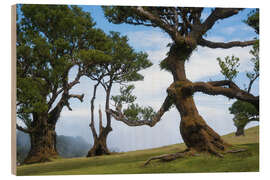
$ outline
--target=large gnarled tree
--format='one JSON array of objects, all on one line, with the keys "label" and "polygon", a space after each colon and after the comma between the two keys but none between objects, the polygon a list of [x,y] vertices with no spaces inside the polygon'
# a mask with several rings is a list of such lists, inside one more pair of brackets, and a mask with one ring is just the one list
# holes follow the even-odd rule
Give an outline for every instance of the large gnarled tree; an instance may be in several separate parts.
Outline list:
[{"label": "large gnarled tree", "polygon": [[246,47],[254,44],[257,40],[224,42],[213,42],[205,38],[208,31],[212,29],[217,22],[235,15],[244,9],[238,8],[213,8],[206,18],[202,20],[202,15],[204,8],[165,7],[117,7],[109,6],[104,8],[105,15],[110,22],[117,24],[123,23],[156,27],[159,27],[169,35],[173,42],[170,47],[167,57],[162,61],[161,66],[172,73],[174,81],[167,90],[167,96],[158,112],[152,115],[147,119],[128,119],[123,112],[119,110],[106,110],[112,114],[115,119],[123,122],[131,126],[145,125],[154,126],[161,118],[163,114],[169,110],[172,105],[175,105],[181,116],[180,132],[185,143],[189,150],[200,152],[207,152],[221,157],[221,152],[225,151],[228,145],[222,139],[205,121],[199,113],[194,102],[193,93],[200,92],[210,95],[222,95],[230,98],[234,98],[251,103],[259,110],[259,98],[239,88],[236,84],[229,80],[202,82],[191,82],[186,76],[185,63],[189,58],[194,50],[199,46],[211,48],[219,48],[226,49],[234,47]]},{"label": "large gnarled tree", "polygon": [[[55,127],[58,119],[63,108],[66,107],[72,110],[68,101],[72,98],[76,98],[83,102],[83,95],[69,93],[70,89],[79,83],[79,79],[83,75],[86,68],[102,62],[108,61],[110,58],[100,51],[93,48],[96,42],[92,40],[95,35],[97,30],[93,29],[94,23],[89,13],[85,13],[79,8],[75,6],[51,5],[18,5],[17,10],[18,15],[17,24],[17,43],[16,41],[17,51],[17,114],[18,120],[17,129],[29,134],[31,142],[31,148],[24,162],[31,163],[46,161],[53,157],[58,156],[56,148],[56,136]],[[74,79],[70,79],[69,71],[75,67],[77,70]]]},{"label": "large gnarled tree", "polygon": [[102,122],[102,112],[99,108],[99,132],[96,131],[95,124],[94,113],[96,93],[98,86],[101,85],[105,92],[105,110],[110,108],[111,92],[113,86],[119,84],[123,85],[129,82],[143,80],[143,76],[139,72],[139,71],[149,67],[153,64],[147,59],[147,54],[140,52],[135,52],[133,48],[129,46],[127,36],[120,36],[120,34],[116,32],[111,32],[108,36],[108,41],[101,46],[108,48],[104,52],[111,57],[113,63],[110,63],[96,66],[89,69],[87,76],[92,80],[96,82],[94,86],[93,93],[91,100],[91,115],[90,126],[92,133],[94,141],[94,146],[88,151],[87,157],[106,154],[111,154],[107,146],[107,138],[109,134],[112,130],[111,123],[111,115],[106,111],[106,125],[107,126],[103,127]]}]

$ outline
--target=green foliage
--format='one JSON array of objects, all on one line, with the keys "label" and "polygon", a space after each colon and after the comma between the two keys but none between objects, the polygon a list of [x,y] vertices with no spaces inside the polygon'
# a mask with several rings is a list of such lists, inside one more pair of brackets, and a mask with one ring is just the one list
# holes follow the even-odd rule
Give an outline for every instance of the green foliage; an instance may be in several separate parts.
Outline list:
[{"label": "green foliage", "polygon": [[247,78],[251,81],[252,81],[256,80],[259,76],[259,41],[257,41],[257,43],[253,45],[253,49],[251,51],[250,49],[250,54],[253,55],[253,58],[250,59],[251,64],[252,62],[253,67],[253,71],[249,72],[246,73]]},{"label": "green foliage", "polygon": [[148,106],[149,107],[141,107],[137,104],[131,103],[133,104],[128,105],[128,107],[122,111],[124,111],[124,115],[128,118],[126,119],[131,119],[137,121],[144,120],[148,120],[153,118],[155,114],[155,112],[152,107]]},{"label": "green foliage", "polygon": [[236,69],[238,68],[240,64],[239,62],[239,58],[232,55],[231,58],[228,56],[225,57],[224,61],[219,58],[219,57],[217,58],[219,65],[221,69],[221,73],[224,75],[225,79],[227,79],[231,81],[238,75],[239,71]]},{"label": "green foliage", "polygon": [[238,100],[237,101],[233,103],[231,107],[229,109],[230,113],[234,115],[234,116],[233,120],[236,127],[245,127],[246,124],[251,121],[258,121],[258,117],[259,113],[255,107],[251,104],[250,103]]},{"label": "green foliage", "polygon": [[[141,16],[138,16],[130,7],[124,6],[104,6],[102,7],[106,18],[108,19],[108,21],[116,24],[120,24],[125,22],[134,23],[140,24],[145,22],[149,22],[147,19]],[[145,8],[147,8],[146,6]],[[149,6],[148,8],[150,8]]]},{"label": "green foliage", "polygon": [[122,36],[117,32],[111,32],[107,37],[106,48],[105,55],[111,57],[107,60],[112,62],[108,64],[101,64],[101,65],[89,68],[87,74],[90,78],[95,80],[100,79],[105,79],[107,76],[107,80],[104,84],[108,85],[111,83],[125,83],[131,81],[135,81],[142,80],[143,76],[139,72],[139,71],[149,67],[153,64],[147,59],[147,54],[142,52],[135,52],[133,48],[129,46],[128,42],[128,38],[126,36]]},{"label": "green foliage", "polygon": [[132,91],[135,89],[134,85],[127,85],[129,86],[124,86],[120,87],[120,95],[112,96],[111,100],[112,99],[113,100],[117,110],[122,110],[122,106],[125,104],[127,104],[127,106],[124,110],[123,108],[123,113],[126,117],[128,119],[137,120],[135,121],[144,120],[148,120],[153,118],[156,112],[154,111],[152,107],[148,106],[149,107],[140,107],[138,104],[134,103],[136,99],[136,96],[132,95]]},{"label": "green foliage", "polygon": [[62,88],[67,88],[63,85],[68,82],[68,74],[71,68],[75,66],[84,67],[92,66],[97,63],[109,62],[112,58],[104,53],[107,47],[104,43],[108,39],[101,30],[93,28],[95,24],[92,19],[89,13],[81,11],[83,10],[77,6],[55,5],[17,5],[17,9],[20,14],[17,14],[17,40],[16,44],[17,58],[17,114],[19,118],[25,119],[24,122],[28,122],[31,118],[30,113],[47,113],[50,109],[48,102],[53,95]]},{"label": "green foliage", "polygon": [[259,34],[259,9],[257,9],[253,11],[248,15],[248,17],[244,22],[254,29],[257,34]]},{"label": "green foliage", "polygon": [[136,96],[132,95],[132,91],[134,90],[135,86],[133,85],[130,85],[126,86],[121,86],[120,89],[120,95],[112,96],[111,98],[114,102],[116,107],[117,106],[122,106],[120,105],[128,103],[132,103],[136,100]]}]

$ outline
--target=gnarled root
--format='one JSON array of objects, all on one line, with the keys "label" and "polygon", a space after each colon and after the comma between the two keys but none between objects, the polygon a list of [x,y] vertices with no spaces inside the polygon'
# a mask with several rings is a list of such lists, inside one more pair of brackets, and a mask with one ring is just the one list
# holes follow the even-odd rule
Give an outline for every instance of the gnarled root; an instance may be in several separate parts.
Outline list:
[{"label": "gnarled root", "polygon": [[158,156],[156,156],[152,157],[145,162],[144,166],[148,165],[150,162],[150,161],[159,159],[159,160],[167,162],[170,161],[174,160],[178,158],[184,158],[186,156],[195,156],[194,151],[189,150],[191,149],[188,149],[184,150],[184,151],[171,154],[165,154]]},{"label": "gnarled root", "polygon": [[244,152],[248,150],[246,149],[240,149],[236,150],[231,150],[224,152],[227,153],[235,153]]}]

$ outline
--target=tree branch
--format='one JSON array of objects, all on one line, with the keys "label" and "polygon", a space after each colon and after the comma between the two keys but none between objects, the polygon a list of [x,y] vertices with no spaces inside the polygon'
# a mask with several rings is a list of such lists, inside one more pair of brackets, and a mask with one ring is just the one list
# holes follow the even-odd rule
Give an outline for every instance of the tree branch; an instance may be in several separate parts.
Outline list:
[{"label": "tree branch", "polygon": [[172,99],[168,96],[167,96],[158,112],[155,115],[155,116],[150,119],[140,120],[131,119],[127,119],[123,113],[119,110],[113,111],[115,110],[109,109],[106,110],[106,112],[112,115],[113,118],[114,116],[114,119],[122,122],[128,125],[129,126],[136,126],[147,125],[151,127],[152,127],[161,120],[161,118],[165,112],[167,112],[172,105],[174,103],[170,100]]},{"label": "tree branch", "polygon": [[69,94],[69,98],[76,98],[80,100],[82,102],[83,102],[84,94],[79,95],[77,94]]},{"label": "tree branch", "polygon": [[239,13],[239,12],[244,9],[241,8],[215,8],[212,12],[203,23],[201,27],[201,33],[204,34],[210,29],[212,28],[215,23],[219,20],[227,18]]},{"label": "tree branch", "polygon": [[220,86],[228,86],[230,88],[238,90],[242,90],[232,81],[228,80],[224,80],[220,81],[212,81],[206,82],[213,86],[217,86],[215,87]]},{"label": "tree branch", "polygon": [[95,128],[94,121],[94,103],[96,96],[96,92],[97,88],[101,81],[99,80],[97,84],[94,85],[93,95],[91,99],[91,109],[90,107],[91,113],[91,118],[89,126],[91,128],[92,134],[95,140],[99,137],[98,136]]},{"label": "tree branch", "polygon": [[221,48],[226,49],[234,47],[244,47],[249,46],[255,44],[255,42],[258,40],[242,41],[233,41],[225,43],[223,42],[213,42],[202,38],[198,41],[198,45],[205,47],[214,48]]},{"label": "tree branch", "polygon": [[247,92],[250,93],[252,86],[255,81],[259,76],[259,74],[255,74],[257,75],[252,79],[250,80]]},{"label": "tree branch", "polygon": [[32,131],[33,130],[27,129],[26,129],[22,127],[17,124],[16,125],[16,129],[17,129],[25,133],[26,133],[30,134]]},{"label": "tree branch", "polygon": [[[184,90],[191,93],[200,92],[211,95],[223,95],[229,98],[236,98],[236,99],[248,102],[255,106],[258,111],[259,109],[259,96],[255,96],[243,90],[242,90],[237,86],[234,83],[226,81],[214,81],[210,82],[201,82],[189,83],[183,87],[183,91]],[[228,85],[228,87],[223,87],[221,86],[226,86],[224,85]]]},{"label": "tree branch", "polygon": [[150,20],[155,25],[160,27],[169,34],[172,35],[174,35],[174,29],[168,24],[164,23],[161,19],[161,18],[155,16],[151,13],[149,11],[142,9],[144,8],[140,6],[138,7],[134,7],[133,10],[136,11],[136,12]]}]

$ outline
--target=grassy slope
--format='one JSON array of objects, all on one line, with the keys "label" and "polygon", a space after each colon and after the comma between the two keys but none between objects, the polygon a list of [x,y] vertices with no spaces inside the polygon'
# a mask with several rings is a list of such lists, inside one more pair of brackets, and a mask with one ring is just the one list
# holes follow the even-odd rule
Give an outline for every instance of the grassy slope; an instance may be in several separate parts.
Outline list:
[{"label": "grassy slope", "polygon": [[234,145],[238,148],[245,148],[249,151],[232,154],[226,154],[224,158],[222,159],[216,157],[205,155],[184,158],[169,162],[152,161],[149,166],[143,167],[144,162],[150,157],[162,154],[177,152],[185,149],[185,144],[179,144],[152,149],[135,151],[104,156],[89,158],[58,159],[52,161],[52,162],[21,166],[17,168],[17,175],[47,175],[82,174],[120,174],[127,173],[131,174],[140,173],[169,173],[192,172],[234,172],[255,171],[259,170],[259,127],[254,127],[246,130],[246,136],[242,137],[235,137],[234,134],[230,134],[223,136],[226,141]]}]

